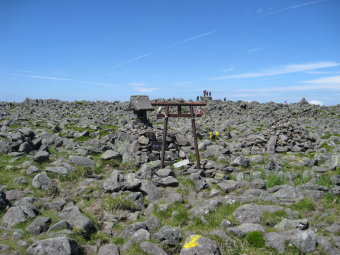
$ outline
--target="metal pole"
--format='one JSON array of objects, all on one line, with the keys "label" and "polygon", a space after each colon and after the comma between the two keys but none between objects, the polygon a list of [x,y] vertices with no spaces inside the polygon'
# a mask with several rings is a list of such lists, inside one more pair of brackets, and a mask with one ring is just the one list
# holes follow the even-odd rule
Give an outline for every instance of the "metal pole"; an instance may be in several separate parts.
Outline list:
[{"label": "metal pole", "polygon": [[165,168],[165,162],[164,164],[165,156],[166,139],[167,133],[168,120],[169,110],[169,105],[167,105],[165,109],[165,115],[164,126],[162,142],[162,147],[161,160],[161,164],[162,168]]},{"label": "metal pole", "polygon": [[194,144],[196,156],[196,168],[198,169],[202,168],[200,166],[200,160],[198,146],[197,136],[196,132],[195,119],[193,107],[194,106],[190,105],[190,109],[191,117],[192,127],[194,139]]}]

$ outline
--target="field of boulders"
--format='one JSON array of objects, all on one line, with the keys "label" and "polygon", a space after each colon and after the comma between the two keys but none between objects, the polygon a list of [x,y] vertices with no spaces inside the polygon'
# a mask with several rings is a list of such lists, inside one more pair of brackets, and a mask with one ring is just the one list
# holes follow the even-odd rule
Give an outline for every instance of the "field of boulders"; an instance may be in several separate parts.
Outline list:
[{"label": "field of boulders", "polygon": [[[291,254],[340,254],[340,105],[326,106],[311,105],[304,98],[298,103],[286,104],[212,100],[205,106],[203,118],[196,118],[197,132],[202,169],[195,168],[195,155],[190,118],[170,118],[164,159],[166,167],[162,168],[160,159],[163,128],[163,119],[156,120],[156,112],[148,111],[148,121],[140,120],[129,107],[129,102],[36,100],[27,99],[22,103],[0,102],[0,254],[54,255],[71,254],[129,255],[142,254],[156,255]],[[190,163],[176,168],[174,164],[189,158]],[[209,139],[209,133],[219,131],[219,137]]]}]

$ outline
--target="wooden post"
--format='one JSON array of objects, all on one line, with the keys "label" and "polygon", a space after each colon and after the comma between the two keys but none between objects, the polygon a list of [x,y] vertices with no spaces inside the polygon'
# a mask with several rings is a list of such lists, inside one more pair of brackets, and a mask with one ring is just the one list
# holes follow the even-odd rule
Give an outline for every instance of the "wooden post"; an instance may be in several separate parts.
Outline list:
[{"label": "wooden post", "polygon": [[196,168],[198,169],[202,168],[200,166],[200,160],[198,146],[197,136],[195,122],[195,117],[194,110],[192,105],[190,105],[191,120],[192,124],[192,128],[194,139],[194,143],[196,158]]},{"label": "wooden post", "polygon": [[164,126],[162,142],[162,147],[161,160],[161,164],[162,168],[165,168],[165,162],[164,164],[165,158],[165,151],[166,143],[167,129],[168,123],[169,109],[169,105],[167,105],[165,109],[165,115]]}]

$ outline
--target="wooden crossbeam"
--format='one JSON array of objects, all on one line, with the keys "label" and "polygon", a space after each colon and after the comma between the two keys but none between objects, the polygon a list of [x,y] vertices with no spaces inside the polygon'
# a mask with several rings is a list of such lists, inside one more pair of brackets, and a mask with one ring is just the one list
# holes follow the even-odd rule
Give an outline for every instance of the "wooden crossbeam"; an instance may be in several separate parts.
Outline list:
[{"label": "wooden crossbeam", "polygon": [[184,102],[186,103],[178,102],[151,102],[151,105],[154,106],[206,106],[207,104],[208,103],[198,102]]},{"label": "wooden crossbeam", "polygon": [[[195,114],[194,109],[195,106],[204,106],[208,103],[196,102],[190,102],[186,103],[178,102],[151,102],[152,107],[153,106],[164,106],[165,110],[164,114],[157,114],[157,118],[160,119],[160,118],[164,118],[164,126],[162,143],[161,162],[163,169],[165,166],[164,162],[165,154],[166,137],[167,135],[168,121],[169,117],[175,117],[179,118],[182,117],[187,118],[191,118],[193,135],[194,137],[194,145],[196,156],[196,168],[200,169],[200,160],[198,147],[198,143],[196,131],[195,117],[201,117],[203,113]],[[190,112],[191,113],[182,113],[182,106],[189,106]],[[173,106],[177,106],[178,113],[170,113],[170,107]]]},{"label": "wooden crossbeam", "polygon": [[[169,113],[169,115],[167,117],[179,117],[190,118],[193,116],[190,114],[182,114],[184,113],[178,114],[173,114]],[[164,115],[166,114],[157,114],[157,117],[158,119],[166,117],[166,116]],[[202,117],[203,114],[195,114],[197,115],[193,115],[196,117]]]}]

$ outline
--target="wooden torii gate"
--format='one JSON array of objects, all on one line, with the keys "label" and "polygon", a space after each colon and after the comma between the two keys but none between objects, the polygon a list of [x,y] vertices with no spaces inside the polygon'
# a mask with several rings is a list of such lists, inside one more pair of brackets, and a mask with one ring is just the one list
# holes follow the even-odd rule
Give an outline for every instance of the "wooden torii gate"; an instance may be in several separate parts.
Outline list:
[{"label": "wooden torii gate", "polygon": [[[187,118],[191,118],[193,137],[194,135],[194,143],[196,158],[196,168],[200,169],[200,160],[198,146],[197,136],[196,132],[195,117],[201,117],[203,113],[195,114],[194,109],[194,107],[201,106],[205,106],[206,104],[207,103],[195,102],[189,102],[185,103],[179,102],[151,102],[152,107],[153,106],[161,106],[165,107],[165,109],[164,113],[158,113],[157,116],[158,119],[162,118],[166,119],[164,121],[164,126],[162,142],[161,163],[163,169],[165,166],[164,161],[165,157],[166,137],[167,136],[168,118],[171,117],[181,118],[182,117]],[[189,106],[190,112],[191,113],[182,113],[182,106]],[[170,113],[170,107],[176,107],[177,105],[177,113]]]}]

